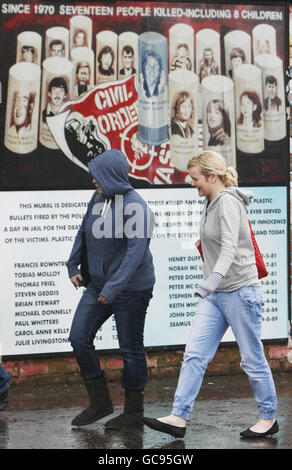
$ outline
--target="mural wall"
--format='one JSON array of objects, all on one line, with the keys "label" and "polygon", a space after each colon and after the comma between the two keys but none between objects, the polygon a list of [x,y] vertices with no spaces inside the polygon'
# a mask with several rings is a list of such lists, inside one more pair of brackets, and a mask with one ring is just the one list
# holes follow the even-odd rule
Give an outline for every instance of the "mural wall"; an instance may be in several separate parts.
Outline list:
[{"label": "mural wall", "polygon": [[[2,353],[8,355],[71,351],[68,334],[73,314],[81,293],[73,288],[68,279],[65,264],[93,189],[87,169],[87,163],[108,148],[120,148],[129,161],[131,183],[141,193],[155,213],[156,223],[152,246],[157,280],[145,330],[146,347],[185,344],[196,305],[194,287],[202,278],[199,255],[195,250],[202,201],[190,186],[187,169],[187,161],[203,148],[221,152],[228,164],[237,167],[240,186],[252,188],[255,196],[249,215],[270,274],[263,282],[266,303],[263,318],[263,338],[287,338],[288,298],[288,237],[287,216],[289,169],[289,140],[287,120],[286,87],[288,2],[280,2],[274,5],[166,2],[72,2],[68,4],[53,2],[2,3],[0,7],[0,70],[1,92],[0,118],[0,196],[2,211],[0,230],[1,242],[1,309],[0,324]],[[95,340],[101,349],[118,348],[114,321],[110,320]],[[228,331],[223,341],[233,341],[232,334]]]}]

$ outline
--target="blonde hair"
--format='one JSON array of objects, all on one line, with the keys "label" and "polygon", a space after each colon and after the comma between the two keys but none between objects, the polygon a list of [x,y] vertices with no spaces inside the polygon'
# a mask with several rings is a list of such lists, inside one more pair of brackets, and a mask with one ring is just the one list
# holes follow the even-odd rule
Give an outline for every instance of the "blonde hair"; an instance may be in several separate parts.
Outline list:
[{"label": "blonde hair", "polygon": [[237,172],[235,168],[230,166],[227,168],[225,159],[218,153],[213,151],[205,150],[207,151],[203,151],[189,161],[187,167],[189,169],[194,166],[199,166],[202,174],[207,177],[214,173],[219,176],[223,183],[225,187],[238,186],[238,176]]}]

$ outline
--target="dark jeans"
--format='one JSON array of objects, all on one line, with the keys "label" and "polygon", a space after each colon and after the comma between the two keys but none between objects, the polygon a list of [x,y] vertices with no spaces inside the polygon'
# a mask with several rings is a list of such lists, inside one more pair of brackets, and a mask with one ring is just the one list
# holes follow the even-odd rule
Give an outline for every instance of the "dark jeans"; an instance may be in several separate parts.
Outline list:
[{"label": "dark jeans", "polygon": [[5,392],[8,388],[10,384],[10,375],[3,366],[0,365],[0,393],[1,393]]},{"label": "dark jeans", "polygon": [[71,328],[69,339],[73,348],[80,370],[81,376],[85,379],[89,379],[103,376],[104,372],[101,370],[99,358],[93,343],[97,332],[106,320],[113,314],[115,318],[120,349],[123,360],[124,367],[122,384],[125,389],[132,390],[143,390],[145,386],[147,377],[147,366],[143,340],[143,336],[146,312],[150,300],[152,296],[152,289],[141,291],[125,291],[119,294],[111,305],[105,305],[97,300],[97,299],[102,288],[98,289],[90,282],[79,303],[74,316]]}]

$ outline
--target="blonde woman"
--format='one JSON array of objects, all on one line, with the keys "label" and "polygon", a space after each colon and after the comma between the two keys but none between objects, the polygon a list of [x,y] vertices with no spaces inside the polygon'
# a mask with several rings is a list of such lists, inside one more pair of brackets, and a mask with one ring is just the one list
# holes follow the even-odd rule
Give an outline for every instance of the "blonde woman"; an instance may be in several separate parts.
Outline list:
[{"label": "blonde woman", "polygon": [[203,267],[204,281],[197,286],[196,293],[200,298],[189,338],[185,350],[184,358],[175,395],[171,415],[160,418],[144,418],[144,423],[153,429],[178,437],[184,437],[188,420],[201,385],[206,368],[213,357],[226,330],[230,326],[238,344],[241,356],[241,366],[248,376],[259,410],[260,420],[253,426],[240,434],[244,437],[250,438],[266,436],[278,432],[278,426],[275,416],[277,401],[274,383],[269,365],[266,360],[261,339],[261,313],[263,302],[263,292],[258,276],[245,206],[249,204],[253,194],[237,188],[237,171],[232,167],[226,167],[225,161],[221,155],[212,151],[204,151],[189,161],[188,168],[193,187],[197,189],[200,197],[205,197],[204,207],[200,227],[200,236],[204,259]]}]

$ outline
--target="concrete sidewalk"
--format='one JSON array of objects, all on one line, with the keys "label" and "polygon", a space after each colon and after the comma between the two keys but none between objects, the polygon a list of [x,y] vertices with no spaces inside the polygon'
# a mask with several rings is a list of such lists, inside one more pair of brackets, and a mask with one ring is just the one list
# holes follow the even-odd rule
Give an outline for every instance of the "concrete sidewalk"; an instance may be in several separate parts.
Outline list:
[{"label": "concrete sidewalk", "polygon": [[[176,449],[177,451],[185,449],[292,449],[292,373],[274,375],[278,398],[278,410],[277,417],[280,429],[275,436],[259,439],[249,440],[240,437],[239,433],[256,422],[258,418],[258,411],[246,375],[220,376],[206,376],[198,397],[184,439],[178,439],[152,430],[145,426],[141,428],[122,431],[105,431],[103,425],[111,416],[105,418],[89,426],[77,428],[71,426],[71,420],[87,403],[87,397],[83,385],[12,386],[10,392],[10,402],[5,411],[0,413],[0,449],[150,449]],[[173,397],[177,382],[176,377],[162,377],[149,380],[145,392],[145,416],[156,417],[164,416],[170,413]],[[109,386],[115,407],[114,415],[121,413],[123,406],[123,390],[119,384],[110,383]]]}]

